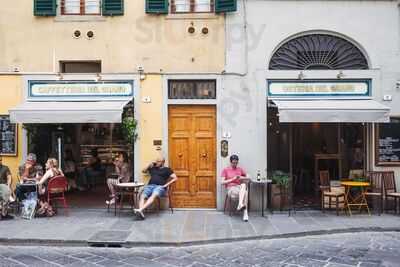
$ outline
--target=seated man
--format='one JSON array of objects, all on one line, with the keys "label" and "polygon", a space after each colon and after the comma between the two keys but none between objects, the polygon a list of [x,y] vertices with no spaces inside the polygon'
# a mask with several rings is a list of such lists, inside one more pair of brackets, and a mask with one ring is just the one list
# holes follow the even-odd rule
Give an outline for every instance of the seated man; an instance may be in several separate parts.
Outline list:
[{"label": "seated man", "polygon": [[221,176],[222,176],[222,184],[226,186],[228,196],[234,199],[238,199],[238,205],[237,210],[243,210],[243,220],[247,222],[248,220],[248,212],[247,208],[248,202],[248,196],[247,181],[249,180],[246,176],[245,171],[241,168],[237,166],[239,159],[237,155],[232,155],[230,158],[231,165],[223,169]]},{"label": "seated man", "polygon": [[88,159],[88,163],[86,167],[82,170],[78,178],[77,183],[78,190],[83,191],[90,189],[96,184],[96,180],[100,177],[104,177],[105,173],[105,172],[102,166],[100,158],[99,158],[97,149],[93,149],[90,154],[90,156]]},{"label": "seated man", "polygon": [[145,217],[143,211],[152,204],[157,197],[163,197],[166,193],[166,188],[177,180],[177,177],[170,167],[164,167],[165,159],[163,158],[159,158],[154,162],[153,162],[146,167],[142,172],[145,173],[149,173],[151,178],[148,184],[144,188],[140,198],[139,205],[139,209],[134,209],[134,212],[137,218],[143,220]]},{"label": "seated man", "polygon": [[5,218],[7,218],[8,212],[8,208],[11,196],[11,182],[12,180],[11,173],[8,167],[2,164],[2,158],[0,155],[0,219]]},{"label": "seated man", "polygon": [[19,166],[20,184],[17,185],[16,190],[16,194],[17,198],[21,201],[26,198],[25,193],[34,192],[36,191],[36,183],[40,181],[40,179],[43,175],[43,169],[41,165],[36,162],[37,158],[34,153],[29,153],[27,156],[26,162]]}]

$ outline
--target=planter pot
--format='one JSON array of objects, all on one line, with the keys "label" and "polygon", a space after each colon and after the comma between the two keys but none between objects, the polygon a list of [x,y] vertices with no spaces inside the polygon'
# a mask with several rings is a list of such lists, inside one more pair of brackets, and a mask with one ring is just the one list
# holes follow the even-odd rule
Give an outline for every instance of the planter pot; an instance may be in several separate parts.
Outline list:
[{"label": "planter pot", "polygon": [[272,184],[271,187],[271,201],[272,209],[277,210],[275,209],[283,210],[281,209],[286,209],[288,206],[288,195],[287,190],[282,189],[282,187],[276,184]]}]

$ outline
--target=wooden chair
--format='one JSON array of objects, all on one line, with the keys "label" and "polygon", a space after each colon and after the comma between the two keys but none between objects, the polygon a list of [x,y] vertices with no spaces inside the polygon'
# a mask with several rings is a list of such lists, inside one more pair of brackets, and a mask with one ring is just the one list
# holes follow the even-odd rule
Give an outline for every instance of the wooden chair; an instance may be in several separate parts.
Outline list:
[{"label": "wooden chair", "polygon": [[53,202],[57,201],[62,200],[65,213],[68,214],[68,207],[67,202],[65,196],[65,192],[67,191],[68,187],[68,182],[65,176],[57,176],[50,179],[47,186],[47,201],[50,205]]},{"label": "wooden chair", "polygon": [[345,201],[345,194],[343,191],[337,190],[331,190],[329,172],[328,170],[324,170],[319,172],[320,183],[321,197],[321,208],[322,212],[325,212],[325,199],[327,196],[328,200],[328,208],[331,209],[333,198],[335,201],[335,205],[337,217],[339,214],[340,204],[344,205],[343,206],[342,208],[344,211]]},{"label": "wooden chair", "polygon": [[172,201],[171,197],[172,191],[171,185],[169,185],[166,189],[166,193],[165,195],[161,197],[157,197],[158,206],[157,204],[158,210],[161,210],[161,200],[162,198],[167,199],[168,199],[168,202],[169,208],[171,211],[172,214],[173,212],[173,208]]},{"label": "wooden chair", "polygon": [[367,198],[374,198],[379,200],[379,214],[380,216],[383,211],[383,189],[382,176],[382,172],[371,171],[367,173],[368,182],[369,181],[370,182],[370,186],[366,191],[365,193],[364,193]]},{"label": "wooden chair", "polygon": [[396,185],[394,171],[386,171],[382,172],[382,177],[384,185],[385,205],[385,210],[386,208],[386,201],[389,199],[393,198],[394,200],[394,207],[395,213],[397,213],[398,207],[398,202],[400,202],[400,192],[397,192],[396,187]]},{"label": "wooden chair", "polygon": [[229,216],[233,216],[232,215],[234,208],[234,203],[235,199],[230,196],[229,195],[227,190],[226,189],[226,194],[224,195],[226,195],[224,203],[224,214],[229,207]]},{"label": "wooden chair", "polygon": [[[233,212],[237,211],[236,207],[238,206],[233,204],[238,203],[239,199],[240,198],[232,198],[228,193],[228,189],[224,186],[221,187],[224,188],[225,188],[225,192],[224,211],[224,215],[228,209],[229,213],[229,216],[232,216]],[[248,192],[248,204],[247,208],[249,208],[250,194],[249,196],[250,190],[250,183],[249,181],[246,185]]]}]

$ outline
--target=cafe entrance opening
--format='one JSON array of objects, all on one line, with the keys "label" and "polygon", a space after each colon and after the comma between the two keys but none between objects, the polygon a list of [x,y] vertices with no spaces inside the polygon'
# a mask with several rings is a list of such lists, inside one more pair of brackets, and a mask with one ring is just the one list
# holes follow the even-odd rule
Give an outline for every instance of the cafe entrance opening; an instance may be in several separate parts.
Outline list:
[{"label": "cafe entrance opening", "polygon": [[[290,188],[289,192],[291,196],[290,200],[295,208],[315,208],[320,206],[320,194],[319,187],[320,171],[328,171],[331,182],[346,178],[356,179],[362,178],[367,167],[367,138],[369,123],[280,123],[277,114],[277,108],[268,107],[267,144],[267,166],[269,175],[273,176],[275,171],[287,173],[290,177]],[[272,203],[274,206],[274,201],[272,198]]]}]

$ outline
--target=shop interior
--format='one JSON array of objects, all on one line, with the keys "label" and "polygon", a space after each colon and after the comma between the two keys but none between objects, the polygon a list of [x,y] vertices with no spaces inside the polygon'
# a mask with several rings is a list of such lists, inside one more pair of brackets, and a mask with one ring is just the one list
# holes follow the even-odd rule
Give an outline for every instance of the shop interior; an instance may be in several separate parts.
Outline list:
[{"label": "shop interior", "polygon": [[[69,207],[90,208],[105,208],[105,200],[109,199],[109,194],[106,184],[106,177],[114,173],[114,169],[113,160],[118,153],[124,151],[131,157],[132,148],[128,145],[124,139],[121,124],[113,123],[84,123],[80,124],[23,124],[28,133],[28,151],[36,154],[39,163],[43,166],[49,157],[59,159],[61,169],[63,170],[69,182],[69,190],[67,194],[67,199]],[[96,151],[101,162],[102,173],[90,181],[90,188],[80,188],[80,177],[87,166],[89,157],[93,151]],[[71,161],[73,162],[74,168],[71,168]]]},{"label": "shop interior", "polygon": [[291,194],[293,207],[298,209],[305,208],[316,208],[320,206],[319,178],[319,171],[328,170],[331,181],[347,178],[355,178],[362,177],[366,167],[365,163],[366,153],[366,141],[367,126],[361,123],[279,123],[278,109],[274,107],[268,107],[267,144],[267,163],[268,173],[270,174],[278,170],[288,174],[292,173],[291,178],[289,194]]}]

